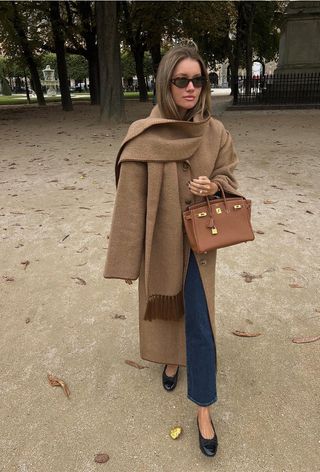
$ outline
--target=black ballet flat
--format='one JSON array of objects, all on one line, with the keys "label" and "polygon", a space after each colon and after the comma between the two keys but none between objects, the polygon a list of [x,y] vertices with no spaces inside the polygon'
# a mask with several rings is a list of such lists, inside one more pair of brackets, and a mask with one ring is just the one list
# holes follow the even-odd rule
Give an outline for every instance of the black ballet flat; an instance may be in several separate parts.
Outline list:
[{"label": "black ballet flat", "polygon": [[199,434],[199,443],[201,452],[205,455],[211,457],[215,456],[217,451],[218,445],[218,440],[217,435],[215,431],[215,429],[211,420],[212,427],[214,432],[214,437],[210,439],[205,439],[201,434],[199,426],[198,417],[197,419],[197,423]]},{"label": "black ballet flat", "polygon": [[173,391],[175,388],[177,384],[178,377],[179,365],[178,367],[175,375],[171,377],[167,376],[165,372],[166,372],[167,365],[165,365],[162,376],[162,380],[163,386],[166,391]]}]

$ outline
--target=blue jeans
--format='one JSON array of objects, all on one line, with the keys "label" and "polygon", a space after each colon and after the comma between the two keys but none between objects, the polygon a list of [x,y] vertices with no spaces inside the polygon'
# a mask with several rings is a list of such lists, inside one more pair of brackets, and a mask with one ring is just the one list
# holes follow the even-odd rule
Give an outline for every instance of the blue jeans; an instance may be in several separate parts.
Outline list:
[{"label": "blue jeans", "polygon": [[184,288],[185,321],[186,339],[187,374],[188,394],[188,398],[192,401],[201,406],[208,406],[217,401],[216,382],[216,349],[209,316],[206,299],[197,263],[194,255],[191,250]]}]

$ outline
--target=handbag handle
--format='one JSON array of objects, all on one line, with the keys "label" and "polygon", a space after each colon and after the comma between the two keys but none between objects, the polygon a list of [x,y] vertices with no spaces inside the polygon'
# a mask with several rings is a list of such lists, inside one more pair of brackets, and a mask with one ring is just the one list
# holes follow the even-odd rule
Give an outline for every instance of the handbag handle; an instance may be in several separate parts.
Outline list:
[{"label": "handbag handle", "polygon": [[[207,203],[209,216],[209,222],[207,226],[207,227],[211,229],[215,228],[214,220],[214,216],[212,206],[210,205],[210,201],[208,196],[205,197]],[[227,203],[225,194],[224,190],[222,186],[219,182],[214,182],[217,186],[220,191],[221,191],[222,197],[224,201],[225,209],[227,209]]]}]

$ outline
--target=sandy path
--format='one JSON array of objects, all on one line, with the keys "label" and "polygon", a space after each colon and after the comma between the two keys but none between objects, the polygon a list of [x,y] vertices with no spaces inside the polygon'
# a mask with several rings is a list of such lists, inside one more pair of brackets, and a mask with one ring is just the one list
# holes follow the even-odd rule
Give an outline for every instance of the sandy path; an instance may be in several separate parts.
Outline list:
[{"label": "sandy path", "polygon": [[[0,415],[1,421],[0,470],[14,472],[88,472],[99,470],[126,472],[211,471],[222,472],[313,472],[320,469],[319,440],[319,364],[320,342],[298,345],[291,342],[294,336],[320,335],[319,269],[319,186],[320,110],[302,110],[227,112],[221,117],[225,125],[232,132],[241,161],[237,175],[243,192],[254,200],[253,219],[256,241],[220,251],[218,264],[217,303],[219,366],[219,401],[213,410],[221,448],[213,464],[198,451],[194,407],[185,397],[185,373],[183,369],[176,393],[169,395],[163,391],[160,381],[161,366],[139,361],[136,284],[130,288],[122,282],[103,280],[102,274],[114,197],[113,168],[116,152],[129,124],[108,128],[97,122],[97,109],[88,105],[76,105],[74,113],[63,114],[57,105],[43,110],[32,108],[0,109],[0,202],[1,236],[0,280],[1,352]],[[50,370],[68,383],[72,395],[68,401],[60,388],[49,387],[46,376]],[[129,102],[128,121],[145,116],[151,105]],[[185,434],[176,443],[169,438],[168,430],[176,424],[182,425]],[[236,329],[263,333],[257,339],[236,338],[231,332]],[[93,458],[97,452],[108,452],[111,461],[104,465],[95,464]],[[139,370],[125,364],[125,358],[140,362],[149,368]],[[245,282],[242,271],[258,276],[250,283]]]}]

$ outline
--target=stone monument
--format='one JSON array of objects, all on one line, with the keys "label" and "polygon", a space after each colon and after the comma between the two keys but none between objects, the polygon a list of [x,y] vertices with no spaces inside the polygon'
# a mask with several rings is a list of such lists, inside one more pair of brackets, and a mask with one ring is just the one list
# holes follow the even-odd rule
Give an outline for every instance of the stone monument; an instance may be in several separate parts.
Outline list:
[{"label": "stone monument", "polygon": [[294,1],[289,2],[286,10],[284,22],[280,39],[279,56],[279,61],[275,74],[302,73],[311,73],[320,72],[320,1]]}]

